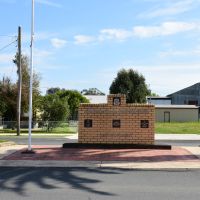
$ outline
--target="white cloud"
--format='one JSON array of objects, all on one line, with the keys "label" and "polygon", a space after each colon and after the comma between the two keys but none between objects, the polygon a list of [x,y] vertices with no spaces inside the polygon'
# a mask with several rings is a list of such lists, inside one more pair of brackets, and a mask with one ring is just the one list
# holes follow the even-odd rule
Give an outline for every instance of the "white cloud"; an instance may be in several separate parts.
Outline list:
[{"label": "white cloud", "polygon": [[[34,36],[34,40],[35,42],[39,41],[50,40],[52,38],[56,37],[57,33],[42,31],[38,31],[40,32],[35,32]],[[31,34],[27,32],[22,32],[22,42],[25,43],[29,43],[31,39]]]},{"label": "white cloud", "polygon": [[62,5],[51,1],[49,0],[35,0],[37,3],[49,6],[53,7],[57,7],[58,8],[62,7]]},{"label": "white cloud", "polygon": [[90,43],[95,41],[95,37],[91,36],[83,35],[76,35],[75,37],[74,35],[75,43],[75,44],[79,44],[77,45],[81,44],[85,44]]},{"label": "white cloud", "polygon": [[195,30],[200,30],[200,24],[195,22],[172,21],[171,21],[167,21],[160,24],[161,25],[149,26],[134,26],[132,30],[124,29],[111,28],[105,29],[100,30],[98,35],[97,36],[79,35],[74,36],[75,44],[83,44],[95,42],[102,42],[107,40],[124,41],[132,37],[148,38],[152,37],[165,36],[172,35],[183,32]]},{"label": "white cloud", "polygon": [[[173,63],[167,65],[163,64],[157,65],[137,65],[132,62],[132,64],[129,60],[129,65],[124,65],[123,63],[119,66],[112,68],[107,68],[107,71],[99,74],[96,78],[99,82],[103,84],[108,83],[107,79],[112,81],[117,75],[117,72],[122,68],[128,69],[133,68],[131,69],[136,70],[140,73],[144,75],[147,84],[153,92],[155,92],[160,95],[165,96],[169,94],[196,83],[199,82],[199,75],[200,63],[181,63],[177,64]],[[106,76],[105,80],[101,77]],[[108,86],[109,88],[109,83]]]},{"label": "white cloud", "polygon": [[51,43],[53,47],[57,48],[61,48],[65,46],[67,42],[66,40],[61,39],[57,38],[53,38],[52,40],[51,38]]},{"label": "white cloud", "polygon": [[134,68],[144,75],[148,84],[150,85],[150,89],[155,92],[159,94],[164,96],[196,83],[199,82],[199,75],[200,63],[190,63],[184,64],[186,63],[175,64],[171,63],[173,64],[167,64],[169,65],[162,64],[155,66],[135,66]]},{"label": "white cloud", "polygon": [[14,62],[12,61],[14,58],[14,54],[10,53],[7,54],[0,54],[0,64],[4,63],[2,64]]},{"label": "white cloud", "polygon": [[178,33],[192,30],[197,29],[199,28],[199,24],[195,23],[183,22],[165,22],[158,26],[136,26],[133,28],[133,32],[134,36],[140,37],[143,38],[159,36],[172,35]]},{"label": "white cloud", "polygon": [[156,17],[164,16],[168,16],[180,14],[186,12],[190,10],[195,6],[198,1],[190,0],[179,0],[178,2],[176,1],[171,2],[171,3],[164,7],[157,8],[151,11],[143,13],[140,14],[139,17],[151,18]]},{"label": "white cloud", "polygon": [[196,48],[198,49],[190,50],[174,50],[164,51],[159,53],[160,57],[164,57],[179,56],[200,56],[200,49]]},{"label": "white cloud", "polygon": [[124,29],[103,29],[100,31],[99,40],[102,41],[109,39],[115,39],[121,41],[125,40],[126,39],[132,35],[131,31],[128,31]]},{"label": "white cloud", "polygon": [[38,57],[42,58],[46,58],[50,56],[52,56],[53,52],[41,49],[35,48],[34,49],[34,56],[38,58]]}]

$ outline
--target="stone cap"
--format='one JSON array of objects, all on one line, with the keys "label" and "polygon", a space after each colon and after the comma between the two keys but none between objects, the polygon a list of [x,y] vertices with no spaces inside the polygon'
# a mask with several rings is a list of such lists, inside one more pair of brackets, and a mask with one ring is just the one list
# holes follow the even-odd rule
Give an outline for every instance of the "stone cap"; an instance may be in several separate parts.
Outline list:
[{"label": "stone cap", "polygon": [[150,104],[146,104],[142,103],[144,104],[134,103],[126,103],[126,95],[122,94],[111,94],[107,96],[107,103],[91,104],[93,103],[81,103],[80,106],[83,107],[101,107],[112,106],[116,107],[119,106],[136,107],[155,107],[154,105]]}]

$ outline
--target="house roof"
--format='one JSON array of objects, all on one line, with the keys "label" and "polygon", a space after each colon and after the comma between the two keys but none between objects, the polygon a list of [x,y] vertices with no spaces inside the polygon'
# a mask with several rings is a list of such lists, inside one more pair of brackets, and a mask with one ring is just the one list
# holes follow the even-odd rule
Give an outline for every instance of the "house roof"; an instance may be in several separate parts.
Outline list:
[{"label": "house roof", "polygon": [[147,99],[156,100],[171,100],[171,97],[159,97],[151,96],[147,96]]},{"label": "house roof", "polygon": [[[181,94],[185,95],[183,94],[189,95],[191,92],[191,95],[199,95],[200,93],[200,82],[197,83],[188,87],[182,89],[176,92],[172,93],[166,96],[169,97],[170,97],[175,94]],[[195,94],[196,91],[197,94]]]},{"label": "house roof", "polygon": [[197,109],[200,107],[193,105],[155,105],[156,108],[162,108],[177,109]]}]

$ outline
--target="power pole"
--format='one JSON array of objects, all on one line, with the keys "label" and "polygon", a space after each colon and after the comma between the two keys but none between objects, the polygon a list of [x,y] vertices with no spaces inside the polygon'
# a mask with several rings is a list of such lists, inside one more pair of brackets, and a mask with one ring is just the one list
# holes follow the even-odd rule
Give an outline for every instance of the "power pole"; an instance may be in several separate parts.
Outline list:
[{"label": "power pole", "polygon": [[22,82],[21,65],[21,28],[19,25],[18,30],[18,55],[17,59],[18,75],[18,90],[17,107],[17,136],[20,136],[20,128],[21,112],[21,98]]}]

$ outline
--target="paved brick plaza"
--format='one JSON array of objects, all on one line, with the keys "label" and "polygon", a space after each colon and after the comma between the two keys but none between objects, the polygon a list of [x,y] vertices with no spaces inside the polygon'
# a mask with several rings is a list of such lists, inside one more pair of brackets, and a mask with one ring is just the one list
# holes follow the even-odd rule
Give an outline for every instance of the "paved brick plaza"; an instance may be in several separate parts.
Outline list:
[{"label": "paved brick plaza", "polygon": [[191,161],[200,163],[200,159],[195,156],[185,149],[177,147],[173,147],[172,150],[159,150],[137,149],[77,149],[79,148],[73,149],[65,149],[60,147],[50,146],[34,146],[35,154],[20,154],[24,150],[20,150],[2,159],[7,160],[59,160],[66,161],[64,160],[79,161],[122,161],[145,162],[154,162],[177,161],[182,161],[187,162]]}]

